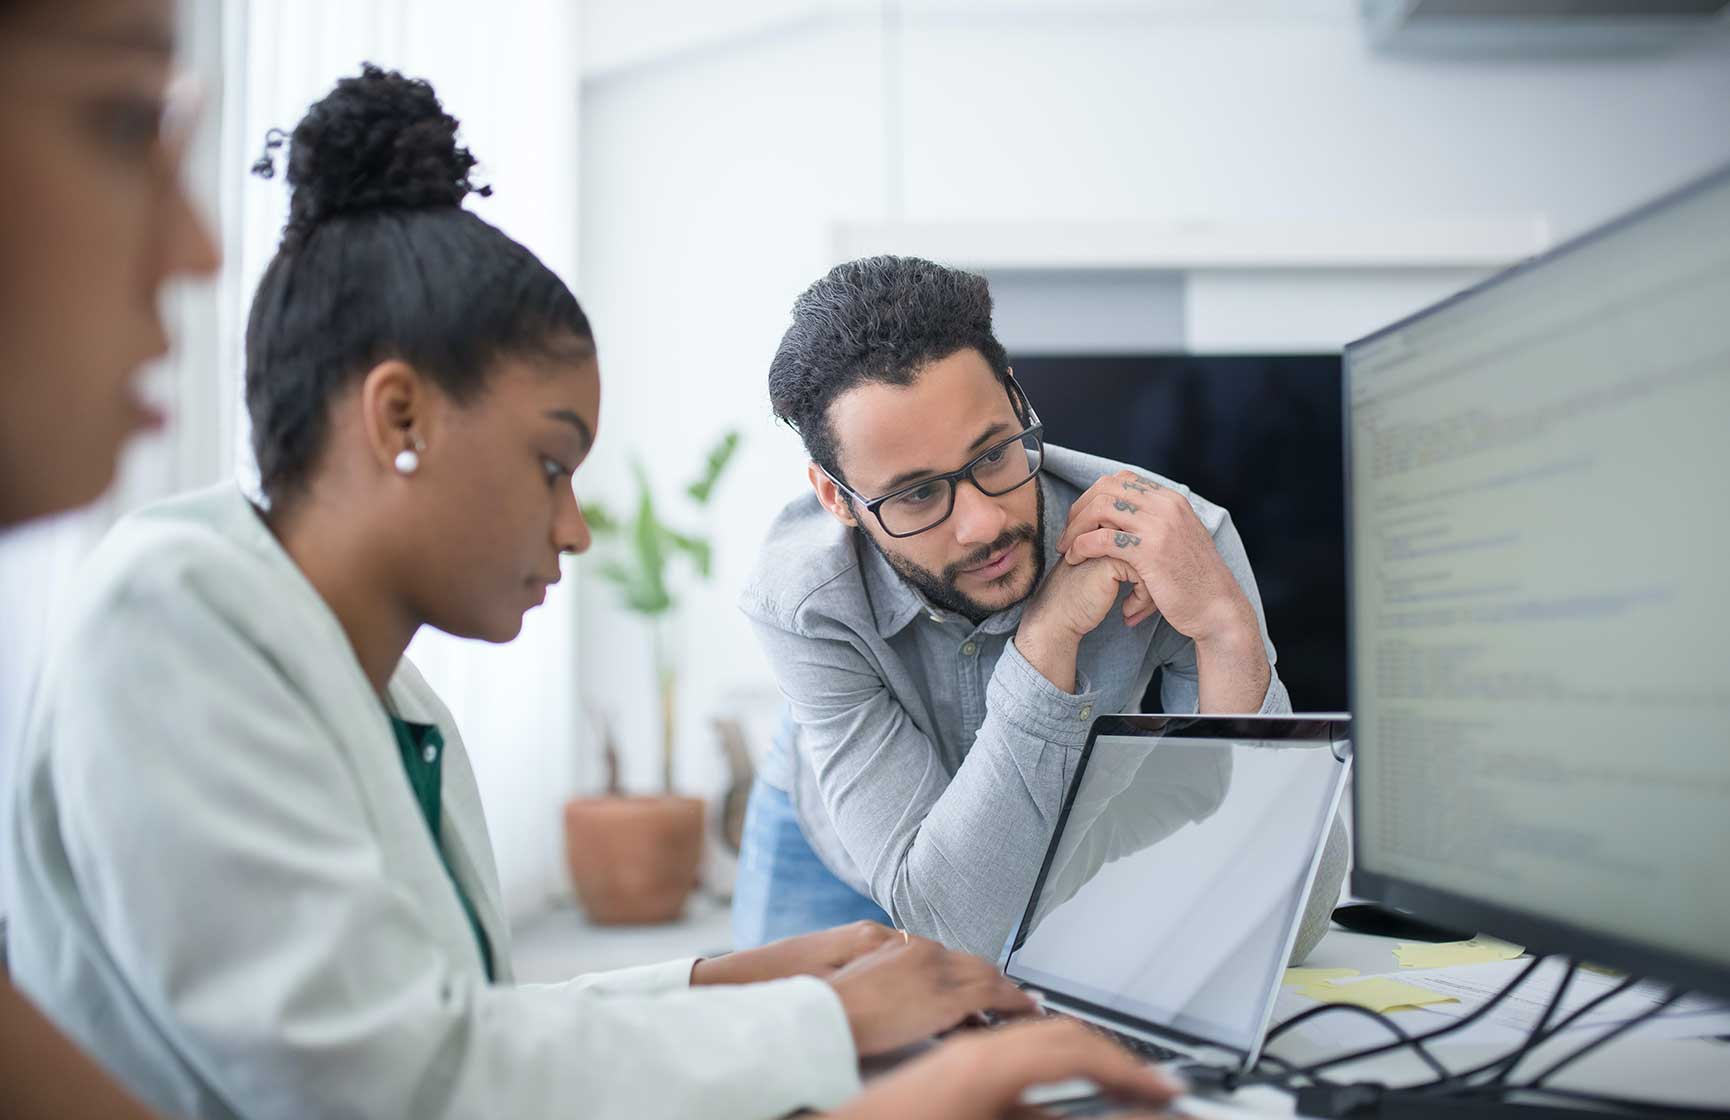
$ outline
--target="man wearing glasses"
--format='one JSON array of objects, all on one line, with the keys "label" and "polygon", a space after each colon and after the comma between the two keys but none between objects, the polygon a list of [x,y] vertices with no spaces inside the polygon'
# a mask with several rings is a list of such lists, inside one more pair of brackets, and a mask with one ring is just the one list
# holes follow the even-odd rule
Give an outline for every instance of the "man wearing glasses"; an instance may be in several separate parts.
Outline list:
[{"label": "man wearing glasses", "polygon": [[877,257],[838,266],[801,296],[769,372],[775,414],[799,432],[809,456],[810,491],[779,514],[741,598],[786,697],[790,712],[752,795],[733,911],[738,947],[867,917],[994,959],[1023,910],[1093,716],[1135,709],[1157,669],[1165,711],[1289,712],[1263,625],[1255,580],[1228,513],[1165,478],[1043,443],[1043,430],[992,331],[990,295],[984,278],[913,258]]}]

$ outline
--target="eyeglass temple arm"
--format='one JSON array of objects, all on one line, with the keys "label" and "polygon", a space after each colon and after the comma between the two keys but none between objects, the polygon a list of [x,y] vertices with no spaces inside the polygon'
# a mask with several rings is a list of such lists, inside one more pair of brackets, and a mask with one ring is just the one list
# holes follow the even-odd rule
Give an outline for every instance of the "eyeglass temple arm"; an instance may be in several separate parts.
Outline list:
[{"label": "eyeglass temple arm", "polygon": [[1005,377],[1005,384],[1011,392],[1012,404],[1018,401],[1025,412],[1025,424],[1030,428],[1042,424],[1025,391],[1016,378],[1012,367],[1006,370]]},{"label": "eyeglass temple arm", "polygon": [[812,460],[820,472],[835,486],[844,493],[862,504],[869,504],[870,500],[857,493],[840,480],[819,462]]}]

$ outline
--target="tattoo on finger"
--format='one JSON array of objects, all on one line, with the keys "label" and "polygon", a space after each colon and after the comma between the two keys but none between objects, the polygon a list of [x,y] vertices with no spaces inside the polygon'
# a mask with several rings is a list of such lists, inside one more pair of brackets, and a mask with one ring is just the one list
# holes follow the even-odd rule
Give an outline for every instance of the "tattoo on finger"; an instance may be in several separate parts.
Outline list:
[{"label": "tattoo on finger", "polygon": [[1118,531],[1115,535],[1115,545],[1119,548],[1127,548],[1139,546],[1141,544],[1141,540],[1139,536],[1126,532]]},{"label": "tattoo on finger", "polygon": [[1148,494],[1152,493],[1152,485],[1145,480],[1137,479],[1133,480],[1123,480],[1122,485],[1123,489],[1136,492],[1142,494]]},{"label": "tattoo on finger", "polygon": [[1138,511],[1138,506],[1122,498],[1114,499],[1114,508],[1122,512],[1133,513]]}]

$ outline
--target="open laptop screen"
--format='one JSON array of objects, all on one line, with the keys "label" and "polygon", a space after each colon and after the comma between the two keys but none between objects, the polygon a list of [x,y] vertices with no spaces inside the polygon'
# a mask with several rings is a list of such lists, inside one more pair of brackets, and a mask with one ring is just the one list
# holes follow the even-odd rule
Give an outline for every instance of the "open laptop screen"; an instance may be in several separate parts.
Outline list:
[{"label": "open laptop screen", "polygon": [[1311,878],[1342,789],[1349,753],[1345,720],[1297,718],[1115,717],[1097,727],[1082,758],[1025,917],[1004,962],[1011,979],[1147,1026],[1244,1053],[1256,1049],[1295,936]]}]

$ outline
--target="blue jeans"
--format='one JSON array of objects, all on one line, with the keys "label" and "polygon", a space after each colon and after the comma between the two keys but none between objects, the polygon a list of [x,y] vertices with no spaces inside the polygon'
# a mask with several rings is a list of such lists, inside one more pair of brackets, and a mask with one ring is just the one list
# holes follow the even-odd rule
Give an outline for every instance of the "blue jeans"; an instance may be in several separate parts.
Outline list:
[{"label": "blue jeans", "polygon": [[802,832],[789,794],[759,779],[750,793],[731,913],[734,949],[752,948],[780,938],[817,931],[863,919],[891,925],[888,915],[872,901],[836,877],[821,861]]}]

